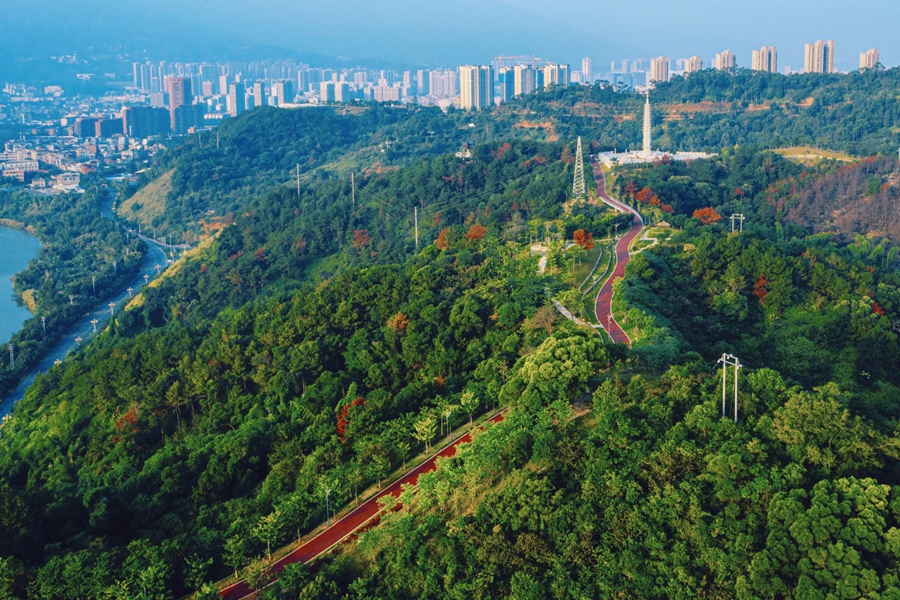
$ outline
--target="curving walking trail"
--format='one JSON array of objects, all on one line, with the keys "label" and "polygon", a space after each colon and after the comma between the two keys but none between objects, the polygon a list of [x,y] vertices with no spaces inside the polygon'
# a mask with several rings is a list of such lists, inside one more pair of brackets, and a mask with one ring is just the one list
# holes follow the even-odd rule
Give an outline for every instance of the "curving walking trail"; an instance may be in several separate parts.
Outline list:
[{"label": "curving walking trail", "polygon": [[[471,431],[455,440],[445,448],[365,502],[317,535],[284,557],[272,564],[268,571],[272,576],[279,573],[288,565],[296,563],[305,563],[315,559],[363,528],[374,523],[381,511],[379,500],[389,495],[398,498],[402,491],[402,486],[407,485],[417,486],[419,475],[436,470],[437,459],[451,457],[455,455],[458,446],[471,442]],[[220,590],[220,596],[227,600],[237,600],[255,596],[245,579]],[[503,409],[485,422],[496,423],[502,421],[505,413],[509,409]]]},{"label": "curving walking trail", "polygon": [[606,186],[601,164],[595,160],[591,160],[596,183],[598,196],[604,203],[621,212],[626,212],[634,215],[632,226],[617,243],[615,249],[616,265],[612,273],[601,287],[598,293],[595,304],[595,314],[599,323],[605,328],[614,343],[630,344],[631,340],[612,316],[611,304],[613,295],[613,282],[617,279],[624,277],[626,267],[630,259],[630,245],[640,234],[643,228],[643,220],[637,211],[625,204],[611,198],[606,191]]}]

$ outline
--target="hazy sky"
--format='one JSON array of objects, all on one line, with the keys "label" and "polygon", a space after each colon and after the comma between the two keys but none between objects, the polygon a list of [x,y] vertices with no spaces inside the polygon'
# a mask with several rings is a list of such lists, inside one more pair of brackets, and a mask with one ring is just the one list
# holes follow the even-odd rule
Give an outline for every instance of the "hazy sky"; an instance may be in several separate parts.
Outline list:
[{"label": "hazy sky", "polygon": [[590,0],[171,0],[0,0],[0,14],[4,14],[0,50],[6,54],[30,53],[38,56],[45,47],[57,52],[71,45],[138,42],[154,53],[166,48],[183,53],[251,44],[282,47],[293,51],[358,59],[379,59],[414,65],[453,65],[466,62],[486,62],[498,54],[535,54],[542,57],[577,64],[582,56],[591,55],[600,71],[613,59],[666,55],[675,58],[698,54],[707,62],[716,51],[734,49],[740,66],[749,66],[751,49],[773,44],[779,48],[779,67],[802,68],[803,42],[835,38],[838,68],[856,68],[860,51],[878,46],[885,66],[900,65],[900,41],[897,34],[900,12],[898,0],[839,1],[835,0],[755,0],[741,3],[727,0],[624,0],[617,2]]}]

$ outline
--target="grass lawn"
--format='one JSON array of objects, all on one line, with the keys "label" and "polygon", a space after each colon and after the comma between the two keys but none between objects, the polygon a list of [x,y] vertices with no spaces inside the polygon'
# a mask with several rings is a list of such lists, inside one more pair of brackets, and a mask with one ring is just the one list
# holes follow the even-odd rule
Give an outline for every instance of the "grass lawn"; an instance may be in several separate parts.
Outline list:
[{"label": "grass lawn", "polygon": [[[567,287],[576,288],[587,278],[602,253],[603,249],[600,244],[595,244],[594,249],[585,253],[581,259],[581,263],[575,266],[574,272],[566,264],[557,276],[560,283]],[[567,258],[562,262],[567,263]]]},{"label": "grass lawn", "polygon": [[848,154],[834,151],[809,147],[790,147],[788,148],[777,149],[773,151],[788,159],[796,162],[807,163],[814,162],[826,159],[835,160],[845,162],[852,162],[856,160]]}]

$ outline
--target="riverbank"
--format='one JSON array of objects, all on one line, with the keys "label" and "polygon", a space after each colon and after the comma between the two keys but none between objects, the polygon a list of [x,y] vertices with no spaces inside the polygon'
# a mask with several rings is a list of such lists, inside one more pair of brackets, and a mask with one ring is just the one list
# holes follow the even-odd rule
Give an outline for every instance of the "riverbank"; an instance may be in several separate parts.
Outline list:
[{"label": "riverbank", "polygon": [[[103,218],[102,210],[108,191],[98,183],[87,188],[86,194],[48,197],[22,192],[0,193],[0,215],[10,227],[2,229],[9,235],[28,236],[32,230],[40,234],[31,238],[35,247],[43,248],[4,271],[0,301],[9,311],[18,310],[15,320],[0,314],[0,325],[5,327],[0,366],[0,398],[9,395],[76,324],[99,305],[106,306],[110,297],[118,293],[140,276],[146,250],[142,241],[124,231],[112,220]],[[7,248],[17,247],[19,242],[0,243],[0,260],[8,258]],[[14,352],[10,361],[8,343]],[[15,274],[15,289],[11,280]]]},{"label": "riverbank", "polygon": [[24,270],[32,260],[38,257],[42,245],[39,240],[24,227],[10,227],[6,218],[0,221],[0,247],[3,251],[0,255],[0,344],[5,344],[21,329],[25,322],[33,316],[34,302],[33,294],[28,298],[19,298],[14,291],[15,276]]},{"label": "riverbank", "polygon": [[0,227],[6,227],[6,228],[24,231],[37,238],[37,231],[34,227],[22,222],[11,219],[4,218],[0,218]]}]

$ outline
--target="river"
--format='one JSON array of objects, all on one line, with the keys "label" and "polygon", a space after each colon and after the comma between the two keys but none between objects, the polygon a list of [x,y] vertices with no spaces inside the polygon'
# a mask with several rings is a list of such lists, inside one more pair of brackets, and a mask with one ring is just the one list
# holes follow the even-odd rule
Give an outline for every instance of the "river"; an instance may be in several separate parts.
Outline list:
[{"label": "river", "polygon": [[[146,237],[141,237],[149,245],[142,269],[133,282],[113,296],[102,301],[78,323],[74,324],[68,333],[57,344],[29,373],[16,389],[4,399],[0,398],[0,419],[11,413],[16,402],[23,398],[26,390],[34,380],[37,374],[46,371],[59,361],[66,361],[71,351],[77,350],[83,342],[87,343],[95,334],[95,328],[92,321],[96,320],[96,331],[101,332],[112,314],[108,303],[113,303],[113,309],[120,310],[130,297],[168,265],[166,254],[158,242]],[[101,213],[104,218],[116,220],[111,208],[113,195],[111,192],[101,203]],[[182,247],[174,247],[170,250],[180,250]],[[8,349],[0,348],[0,352],[5,350],[8,354]],[[4,251],[4,246],[0,245],[0,251]]]},{"label": "river", "polygon": [[24,231],[0,226],[0,344],[6,344],[17,331],[21,329],[24,322],[32,316],[29,310],[18,302],[14,294],[12,280],[14,275],[24,270],[30,261],[38,256],[41,245],[37,239]]}]

